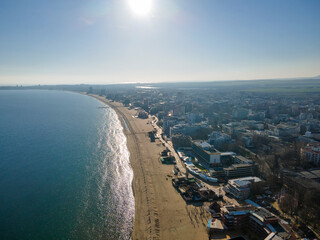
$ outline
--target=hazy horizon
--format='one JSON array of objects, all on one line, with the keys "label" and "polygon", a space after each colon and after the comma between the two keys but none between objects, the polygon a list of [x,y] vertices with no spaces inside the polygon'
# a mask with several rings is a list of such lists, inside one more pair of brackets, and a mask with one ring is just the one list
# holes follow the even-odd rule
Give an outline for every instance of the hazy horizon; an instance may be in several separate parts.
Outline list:
[{"label": "hazy horizon", "polygon": [[150,82],[152,81],[146,82],[98,82],[94,82],[88,83],[84,82],[74,83],[55,83],[39,84],[41,83],[27,84],[22,83],[16,84],[0,84],[3,87],[8,86],[12,87],[13,86],[22,86],[26,87],[31,86],[36,86],[40,85],[42,86],[49,85],[47,86],[62,85],[111,85],[124,84],[122,85],[129,84],[144,84],[149,85],[147,84],[172,83],[199,83],[230,82],[237,82],[235,81],[244,82],[265,81],[273,81],[280,80],[278,81],[293,80],[291,81],[298,80],[312,80],[312,79],[316,80],[320,80],[320,75],[316,75],[318,76],[305,77],[287,78],[272,78],[250,79],[237,79],[215,80],[195,80],[183,81],[185,80],[177,81],[156,81]]},{"label": "hazy horizon", "polygon": [[0,85],[101,84],[114,84],[128,82],[172,82],[249,80],[312,77],[319,75],[320,63],[320,1],[233,1],[205,0],[200,2],[189,0],[95,0],[47,1],[33,0],[26,2],[14,2],[5,0],[0,3],[0,52]]}]

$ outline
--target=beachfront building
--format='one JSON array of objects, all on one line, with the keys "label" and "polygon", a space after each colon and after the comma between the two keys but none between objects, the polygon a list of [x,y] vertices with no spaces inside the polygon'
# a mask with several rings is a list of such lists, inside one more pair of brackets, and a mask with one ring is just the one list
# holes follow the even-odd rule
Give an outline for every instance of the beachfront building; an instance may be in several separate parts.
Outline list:
[{"label": "beachfront building", "polygon": [[211,168],[216,166],[220,166],[221,162],[221,152],[214,148],[214,146],[206,142],[197,141],[193,141],[192,144],[192,149],[197,158],[198,158],[199,162],[207,168]]},{"label": "beachfront building", "polygon": [[250,176],[254,175],[254,163],[253,161],[240,156],[236,156],[235,152],[220,152],[212,145],[207,142],[203,141],[192,141],[192,148],[193,152],[197,159],[200,164],[210,172],[211,177],[217,178],[221,177],[222,178],[226,177],[229,178],[236,178]]}]

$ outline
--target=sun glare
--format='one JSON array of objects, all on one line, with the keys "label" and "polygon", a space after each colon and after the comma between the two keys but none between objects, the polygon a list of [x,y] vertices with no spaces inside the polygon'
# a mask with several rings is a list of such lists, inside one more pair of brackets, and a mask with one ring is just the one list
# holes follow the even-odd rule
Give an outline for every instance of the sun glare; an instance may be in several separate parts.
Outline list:
[{"label": "sun glare", "polygon": [[129,4],[131,9],[134,13],[135,14],[141,16],[145,16],[149,14],[151,12],[152,8],[152,0],[129,0]]}]

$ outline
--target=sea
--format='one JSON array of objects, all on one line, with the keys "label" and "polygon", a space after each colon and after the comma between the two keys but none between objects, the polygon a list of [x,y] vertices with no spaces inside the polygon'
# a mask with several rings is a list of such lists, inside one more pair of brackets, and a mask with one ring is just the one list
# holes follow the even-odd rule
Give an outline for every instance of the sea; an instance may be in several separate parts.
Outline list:
[{"label": "sea", "polygon": [[92,97],[71,92],[47,90],[0,90],[0,239],[7,240],[15,239],[19,240],[30,239],[55,239],[59,240],[68,239],[131,239],[134,216],[134,199],[132,187],[133,173],[129,160],[129,154],[123,129],[115,111]]}]

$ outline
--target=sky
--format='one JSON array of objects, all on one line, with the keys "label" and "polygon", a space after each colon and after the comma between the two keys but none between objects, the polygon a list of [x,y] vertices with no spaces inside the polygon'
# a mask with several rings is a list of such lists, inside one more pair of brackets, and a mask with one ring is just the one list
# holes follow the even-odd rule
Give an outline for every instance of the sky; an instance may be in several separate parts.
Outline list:
[{"label": "sky", "polygon": [[0,0],[0,85],[33,84],[95,84],[137,82],[204,81],[308,77],[320,75],[320,0],[149,0]]}]

